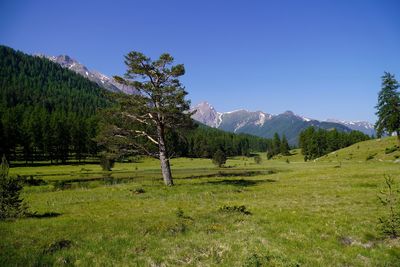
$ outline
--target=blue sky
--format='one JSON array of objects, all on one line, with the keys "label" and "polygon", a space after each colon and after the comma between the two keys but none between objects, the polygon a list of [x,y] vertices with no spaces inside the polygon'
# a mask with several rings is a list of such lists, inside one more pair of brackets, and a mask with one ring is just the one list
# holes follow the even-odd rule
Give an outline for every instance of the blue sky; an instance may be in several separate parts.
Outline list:
[{"label": "blue sky", "polygon": [[44,53],[50,55],[67,54],[89,67],[109,75],[124,74],[123,55],[132,50],[140,51],[154,58],[165,51],[171,53],[178,63],[184,63],[187,72],[183,80],[193,104],[203,100],[210,102],[218,111],[227,111],[242,108],[265,111],[274,114],[290,110],[305,116],[318,119],[332,118],[375,121],[375,106],[380,85],[380,77],[385,70],[400,76],[400,1],[379,0],[297,1],[160,1],[38,1],[2,0],[0,4],[0,43],[28,53]]}]

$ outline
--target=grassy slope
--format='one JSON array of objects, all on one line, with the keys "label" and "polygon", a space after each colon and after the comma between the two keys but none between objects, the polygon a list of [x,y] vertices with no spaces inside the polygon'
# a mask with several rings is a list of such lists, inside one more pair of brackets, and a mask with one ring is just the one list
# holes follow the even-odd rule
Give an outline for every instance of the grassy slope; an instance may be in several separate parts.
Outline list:
[{"label": "grassy slope", "polygon": [[[299,264],[306,266],[397,266],[400,262],[400,245],[398,240],[380,239],[377,227],[378,217],[384,213],[377,200],[377,193],[383,184],[383,174],[400,175],[399,164],[371,160],[365,163],[365,156],[359,155],[361,164],[353,152],[353,160],[343,160],[341,167],[337,168],[336,157],[329,162],[329,157],[322,162],[302,162],[299,154],[293,155],[288,165],[283,157],[257,165],[249,158],[235,158],[228,161],[229,168],[219,169],[212,166],[210,160],[200,159],[174,159],[172,162],[176,186],[170,189],[162,185],[157,161],[147,160],[137,163],[118,164],[112,173],[115,178],[123,178],[127,183],[103,183],[101,169],[95,165],[19,168],[11,169],[12,174],[31,174],[48,181],[91,178],[94,182],[74,183],[72,189],[55,191],[52,184],[25,188],[24,196],[32,211],[40,213],[52,212],[61,214],[55,217],[22,219],[11,222],[0,222],[0,266],[73,263],[82,266],[93,265],[141,266],[146,265],[188,265],[257,266],[256,262],[278,266],[287,266]],[[72,247],[50,253],[45,251],[51,244],[62,239],[72,240]],[[218,211],[224,205],[244,205],[253,214],[229,213]],[[369,142],[360,145],[359,150],[369,151],[373,149]],[[131,191],[142,187],[146,193],[136,195]],[[351,245],[342,240],[352,240]],[[178,209],[183,210],[183,216],[179,214]]]},{"label": "grassy slope", "polygon": [[400,150],[395,151],[388,154],[384,153],[386,148],[391,148],[398,144],[397,137],[386,137],[388,138],[376,139],[370,140],[358,143],[348,147],[329,154],[317,160],[322,161],[334,162],[341,161],[348,161],[365,162],[370,155],[370,159],[367,161],[385,161],[392,162],[398,158],[400,158]]}]

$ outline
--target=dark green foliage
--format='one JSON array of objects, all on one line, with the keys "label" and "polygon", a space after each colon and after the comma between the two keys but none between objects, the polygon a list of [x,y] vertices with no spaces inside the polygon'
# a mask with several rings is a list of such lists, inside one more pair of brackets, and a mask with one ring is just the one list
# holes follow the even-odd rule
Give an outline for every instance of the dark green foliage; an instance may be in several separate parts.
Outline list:
[{"label": "dark green foliage", "polygon": [[22,189],[21,181],[16,178],[9,176],[9,166],[4,154],[2,160],[0,167],[0,220],[11,219],[20,217],[26,215],[27,210],[26,206],[23,201],[20,197],[20,193]]},{"label": "dark green foliage", "polygon": [[108,150],[127,151],[121,155],[138,154],[146,154],[159,159],[164,182],[168,187],[173,185],[169,159],[173,154],[169,149],[167,138],[167,133],[177,134],[185,129],[192,128],[193,122],[191,118],[190,103],[186,98],[187,93],[179,78],[186,73],[183,64],[174,65],[174,59],[171,55],[164,53],[158,59],[153,60],[139,52],[133,51],[124,56],[127,69],[124,78],[117,76],[113,77],[121,84],[134,87],[139,93],[134,95],[114,94],[112,100],[116,103],[115,107],[104,112],[104,126],[98,138],[99,143]]},{"label": "dark green foliage", "polygon": [[280,145],[280,153],[285,156],[290,155],[290,147],[288,143],[288,141],[285,135],[283,135],[282,138]]},{"label": "dark green foliage", "polygon": [[223,151],[219,149],[220,150],[217,150],[213,156],[212,161],[213,163],[219,167],[222,167],[226,162],[227,158],[224,152]]},{"label": "dark green foliage", "polygon": [[225,205],[218,209],[222,212],[226,212],[239,213],[246,215],[251,215],[251,212],[247,210],[246,206],[242,205],[238,206],[234,205],[235,206],[229,206]]},{"label": "dark green foliage", "polygon": [[92,140],[96,133],[97,123],[94,116],[97,109],[107,106],[106,92],[95,84],[83,77],[44,58],[27,55],[4,46],[0,46],[0,136],[2,141],[0,145],[0,153],[4,153],[10,160],[23,160],[27,163],[36,160],[47,160],[65,162],[72,156],[79,160],[96,153],[97,148]]},{"label": "dark green foliage", "polygon": [[389,154],[394,152],[400,149],[400,147],[398,145],[394,145],[396,146],[390,147],[385,149],[385,154]]},{"label": "dark green foliage", "polygon": [[270,159],[276,155],[280,154],[284,156],[290,155],[290,147],[288,143],[288,141],[285,135],[282,135],[282,139],[280,138],[278,133],[275,133],[273,138],[272,141],[270,141],[267,151],[267,158]]},{"label": "dark green foliage", "polygon": [[397,184],[391,176],[385,176],[385,188],[380,191],[380,195],[378,197],[381,203],[386,209],[386,213],[385,217],[379,218],[380,228],[383,235],[388,237],[395,238],[399,237],[400,233],[400,216],[399,195],[400,191]]},{"label": "dark green foliage", "polygon": [[261,164],[262,160],[261,156],[257,154],[257,155],[254,156],[254,162],[257,164]]},{"label": "dark green foliage", "polygon": [[377,136],[380,137],[384,134],[392,134],[393,132],[397,133],[398,139],[400,143],[400,99],[399,92],[396,90],[399,88],[399,84],[394,75],[387,72],[386,71],[382,77],[382,87],[379,93],[378,98],[378,103],[376,107],[377,111],[376,114],[378,117],[375,127],[377,132]]},{"label": "dark green foliage", "polygon": [[136,188],[138,189],[129,190],[134,194],[141,194],[145,193],[145,190],[142,188]]},{"label": "dark green foliage", "polygon": [[[269,145],[270,141],[267,139],[245,134],[235,134],[216,129],[201,124],[194,130],[190,131],[185,134],[186,138],[184,140],[176,141],[176,143],[181,142],[180,146],[176,146],[174,150],[176,154],[182,156],[211,158],[215,153],[219,149],[223,150],[227,156],[249,156],[253,150],[259,152],[266,151]],[[181,151],[176,149],[180,147]]]},{"label": "dark green foliage", "polygon": [[100,157],[100,166],[101,166],[103,171],[111,171],[114,166],[115,161],[112,157],[107,154],[102,154]]},{"label": "dark green foliage", "polygon": [[370,137],[358,131],[351,131],[350,133],[344,132],[340,132],[335,129],[331,130],[317,129],[313,127],[310,127],[300,133],[299,141],[299,145],[306,161],[314,159],[320,157],[329,153],[348,146],[361,141],[369,140]]}]

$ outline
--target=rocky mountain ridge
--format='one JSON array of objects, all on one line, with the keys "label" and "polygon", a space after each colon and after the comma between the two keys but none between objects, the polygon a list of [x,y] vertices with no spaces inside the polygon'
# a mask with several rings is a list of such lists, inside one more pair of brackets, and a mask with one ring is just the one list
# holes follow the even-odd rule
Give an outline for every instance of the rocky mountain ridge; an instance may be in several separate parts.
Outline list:
[{"label": "rocky mountain ridge", "polygon": [[40,54],[36,54],[36,56],[44,57],[60,65],[64,68],[70,69],[71,70],[94,82],[104,89],[114,92],[123,92],[129,94],[133,94],[137,93],[136,89],[132,87],[127,86],[117,83],[113,78],[94,70],[90,70],[84,65],[67,55],[51,56]]},{"label": "rocky mountain ridge", "polygon": [[227,112],[219,112],[211,105],[207,102],[202,102],[191,109],[196,111],[192,118],[211,127],[212,127],[235,133],[246,133],[268,138],[271,138],[275,132],[281,135],[285,134],[291,144],[296,145],[298,141],[298,136],[300,132],[310,126],[326,129],[336,129],[340,131],[348,132],[352,130],[358,130],[367,134],[372,134],[371,130],[372,124],[364,123],[347,123],[336,121],[321,121],[297,115],[291,111],[287,111],[281,114],[274,115],[261,111],[250,111],[243,109]]}]

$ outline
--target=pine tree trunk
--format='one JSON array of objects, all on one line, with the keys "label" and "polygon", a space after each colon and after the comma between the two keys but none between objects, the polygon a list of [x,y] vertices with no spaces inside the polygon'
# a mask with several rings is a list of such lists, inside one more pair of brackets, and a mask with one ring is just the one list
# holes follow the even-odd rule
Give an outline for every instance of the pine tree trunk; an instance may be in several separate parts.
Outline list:
[{"label": "pine tree trunk", "polygon": [[157,128],[158,132],[158,136],[159,156],[163,178],[165,185],[169,186],[173,186],[173,181],[169,162],[167,150],[165,142],[164,129],[162,125],[159,125]]}]

